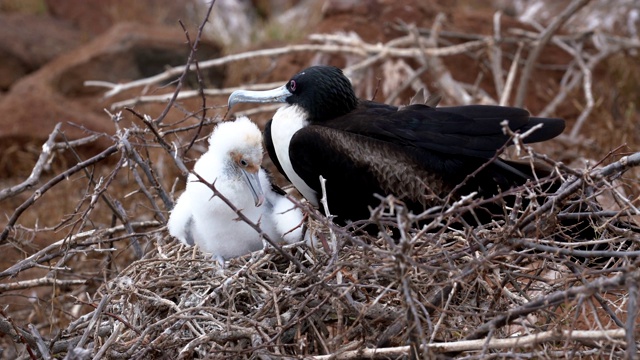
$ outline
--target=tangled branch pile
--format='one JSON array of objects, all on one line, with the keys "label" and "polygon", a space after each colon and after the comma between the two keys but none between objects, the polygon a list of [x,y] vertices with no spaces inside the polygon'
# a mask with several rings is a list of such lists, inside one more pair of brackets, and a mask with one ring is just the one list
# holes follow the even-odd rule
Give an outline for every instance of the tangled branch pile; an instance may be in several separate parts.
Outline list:
[{"label": "tangled branch pile", "polygon": [[[565,255],[574,253],[573,244],[559,244],[548,237],[533,239],[514,236],[520,226],[492,224],[484,228],[468,228],[460,231],[444,230],[436,234],[408,230],[399,244],[384,238],[356,237],[342,229],[315,222],[315,229],[331,230],[337,238],[338,250],[332,255],[300,245],[282,249],[292,260],[271,249],[232,261],[222,270],[215,261],[190,248],[161,240],[153,251],[127,268],[98,291],[99,307],[72,324],[64,335],[71,337],[89,333],[101,353],[111,358],[167,357],[172,358],[250,358],[295,357],[303,355],[317,359],[329,357],[309,355],[323,353],[345,358],[363,357],[367,348],[370,357],[400,356],[420,347],[433,354],[467,352],[478,357],[509,352],[555,357],[570,353],[574,356],[601,354],[618,357],[634,349],[623,340],[634,339],[635,315],[625,322],[627,310],[634,311],[640,273],[629,261],[640,254],[635,233],[636,244],[622,252],[617,251],[625,231],[617,229],[604,230],[599,243],[607,245],[596,251],[582,251],[591,264],[594,259],[588,256],[613,255],[596,271]],[[410,221],[410,217],[395,203],[396,221]]]},{"label": "tangled branch pile", "polygon": [[[163,124],[166,112],[154,118],[127,108],[133,120],[128,124],[121,112],[110,116],[117,131],[111,138],[113,145],[40,183],[43,172],[62,151],[74,154],[78,145],[94,142],[99,135],[66,142],[55,128],[28,180],[0,191],[0,199],[19,199],[0,236],[0,241],[20,250],[20,260],[0,271],[0,296],[5,299],[32,298],[37,305],[0,309],[0,333],[13,344],[3,350],[7,356],[80,359],[201,358],[306,358],[313,359],[394,358],[412,354],[462,356],[466,358],[607,356],[632,358],[638,352],[638,297],[640,245],[638,199],[625,193],[638,193],[638,180],[627,174],[640,164],[640,152],[624,156],[604,167],[583,169],[566,166],[523,145],[515,133],[513,139],[521,158],[549,163],[562,185],[556,193],[547,193],[535,182],[493,199],[468,198],[418,214],[408,214],[398,199],[384,198],[369,220],[341,229],[306,204],[299,204],[309,215],[309,232],[321,242],[317,249],[301,244],[262,251],[231,261],[224,267],[196,249],[182,246],[168,235],[164,226],[173,202],[173,177],[162,176],[170,166],[186,176],[189,158],[200,148],[199,141],[222,116],[207,117],[207,96],[226,95],[235,89],[179,91],[187,72],[254,58],[309,52],[343,57],[355,84],[366,88],[368,71],[378,63],[385,69],[404,69],[404,78],[389,71],[381,86],[396,84],[386,101],[394,101],[405,88],[422,87],[420,76],[432,71],[445,95],[465,103],[477,101],[508,104],[523,49],[531,49],[522,71],[536,65],[535,49],[552,43],[575,56],[568,66],[560,89],[542,113],[551,112],[582,84],[585,106],[566,143],[579,142],[580,128],[594,107],[591,70],[610,54],[621,49],[638,49],[639,42],[600,34],[592,54],[582,48],[597,35],[555,36],[556,23],[538,33],[509,34],[519,42],[509,73],[504,75],[501,63],[488,63],[496,82],[497,99],[474,86],[454,81],[440,57],[481,50],[494,55],[500,50],[499,36],[480,36],[452,45],[437,23],[432,30],[403,26],[407,35],[382,45],[368,44],[354,36],[318,35],[310,37],[315,43],[239,54],[173,69],[152,78],[111,86],[110,96],[129,88],[147,86],[179,76],[177,91],[163,96],[144,96],[113,105],[118,108],[148,101],[168,101],[167,112],[179,108],[175,101],[190,96],[202,97],[201,109],[184,117],[186,122]],[[60,217],[54,227],[21,226],[21,217],[57,206],[45,192],[74,198],[73,211]],[[462,218],[489,202],[500,202],[503,196],[515,196],[515,206],[503,208],[504,215],[483,226],[467,226]],[[378,238],[358,232],[358,228],[373,223],[382,229]],[[40,248],[30,248],[30,242],[41,237],[60,239]],[[385,230],[390,226],[397,228],[400,241],[394,241]],[[569,18],[577,5],[571,5],[561,19]],[[527,81],[521,79],[519,92],[526,92]]]}]

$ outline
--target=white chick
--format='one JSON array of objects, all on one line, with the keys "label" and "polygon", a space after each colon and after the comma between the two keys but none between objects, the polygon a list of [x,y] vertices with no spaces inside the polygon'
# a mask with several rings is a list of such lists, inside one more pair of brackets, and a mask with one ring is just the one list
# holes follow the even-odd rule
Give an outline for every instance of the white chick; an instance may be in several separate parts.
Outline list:
[{"label": "white chick", "polygon": [[[196,162],[193,171],[210,183],[252,222],[260,224],[260,228],[274,241],[292,243],[302,240],[302,212],[288,199],[284,196],[282,190],[275,188],[261,165],[263,156],[262,135],[258,127],[246,117],[240,117],[234,121],[219,123],[209,138],[209,149]],[[239,219],[238,215],[205,184],[199,181],[195,174],[189,174],[186,189],[179,198],[171,212],[168,224],[169,233],[187,245],[197,244],[202,250],[221,260],[243,255],[261,249],[263,245],[262,239],[258,232],[245,222]]]}]

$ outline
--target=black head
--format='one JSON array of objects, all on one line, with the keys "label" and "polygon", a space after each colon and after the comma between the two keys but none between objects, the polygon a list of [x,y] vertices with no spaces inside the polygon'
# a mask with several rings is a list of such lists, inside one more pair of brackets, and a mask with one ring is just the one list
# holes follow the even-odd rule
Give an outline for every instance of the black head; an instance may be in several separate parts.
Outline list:
[{"label": "black head", "polygon": [[300,106],[308,112],[311,121],[322,121],[332,119],[346,114],[352,111],[357,107],[358,101],[350,81],[339,68],[331,66],[312,66],[300,72],[291,78],[285,86],[291,95],[286,98],[287,103]]}]

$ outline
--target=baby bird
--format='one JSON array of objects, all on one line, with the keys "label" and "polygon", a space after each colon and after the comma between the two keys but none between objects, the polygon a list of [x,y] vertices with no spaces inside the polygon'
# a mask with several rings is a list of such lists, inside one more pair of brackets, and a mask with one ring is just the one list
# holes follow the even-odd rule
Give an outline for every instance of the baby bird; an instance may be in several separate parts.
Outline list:
[{"label": "baby bird", "polygon": [[[240,117],[234,121],[219,123],[209,138],[209,149],[195,163],[193,171],[210,183],[252,222],[258,225],[273,241],[291,243],[301,240],[303,215],[301,211],[285,196],[282,190],[273,186],[266,172],[261,166],[263,156],[262,135],[257,126],[246,117]],[[203,251],[211,254],[219,260],[243,255],[261,249],[263,245],[262,239],[257,231],[240,219],[236,213],[205,184],[199,181],[195,174],[189,174],[186,189],[179,198],[171,212],[168,224],[169,233],[187,245],[197,244]]]}]

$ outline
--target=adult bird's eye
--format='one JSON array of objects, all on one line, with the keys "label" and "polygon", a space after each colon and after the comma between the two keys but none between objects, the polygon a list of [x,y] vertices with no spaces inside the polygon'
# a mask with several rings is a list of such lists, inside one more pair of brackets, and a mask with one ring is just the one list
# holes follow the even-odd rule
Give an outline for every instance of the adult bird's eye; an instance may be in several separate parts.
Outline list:
[{"label": "adult bird's eye", "polygon": [[246,160],[242,159],[241,159],[239,163],[240,163],[241,166],[246,167],[248,166],[248,162]]},{"label": "adult bird's eye", "polygon": [[296,89],[296,84],[295,80],[291,80],[289,84],[291,91],[295,91]]}]

